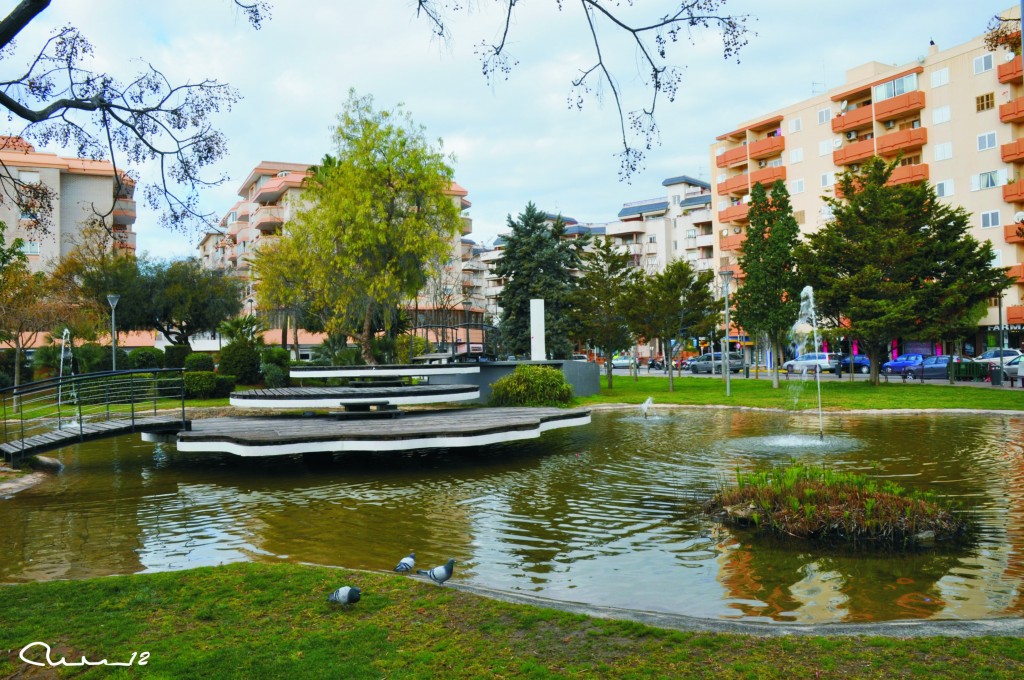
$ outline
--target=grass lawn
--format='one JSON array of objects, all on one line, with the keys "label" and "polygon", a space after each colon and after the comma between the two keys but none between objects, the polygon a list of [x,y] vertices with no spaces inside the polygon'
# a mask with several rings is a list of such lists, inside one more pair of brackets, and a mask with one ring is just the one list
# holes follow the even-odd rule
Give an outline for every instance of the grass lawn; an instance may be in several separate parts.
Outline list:
[{"label": "grass lawn", "polygon": [[[627,375],[614,375],[613,389],[608,389],[606,377],[601,373],[601,394],[577,399],[578,405],[585,406],[606,403],[641,404],[650,396],[656,404],[707,405],[722,405],[800,410],[817,409],[817,390],[813,378],[803,382],[799,378],[782,379],[778,389],[772,389],[770,377],[763,376],[759,379],[735,378],[731,380],[731,397],[726,398],[724,382],[721,378],[678,377],[674,379],[674,392],[668,392],[668,377],[641,375],[637,380]],[[1024,389],[977,387],[962,385],[903,383],[899,380],[874,386],[861,376],[851,383],[845,375],[841,381],[830,374],[824,374],[821,381],[822,405],[824,410],[962,408],[989,410],[1024,410]]]},{"label": "grass lawn", "polygon": [[[19,672],[44,670],[24,664],[18,655],[29,642],[44,642],[52,648],[51,659],[127,662],[134,653],[150,652],[145,668],[73,668],[62,671],[61,676],[185,678],[287,678],[667,677],[680,678],[1021,677],[1024,673],[1024,641],[1009,637],[957,638],[786,637],[762,638],[743,635],[667,631],[635,623],[590,618],[560,611],[494,601],[411,577],[284,564],[234,564],[221,567],[70,582],[51,582],[4,587],[0,609],[0,677],[22,677]],[[347,608],[326,602],[327,594],[341,584],[358,585],[364,592],[360,602]],[[25,653],[31,660],[44,661],[44,648],[38,646]]]}]

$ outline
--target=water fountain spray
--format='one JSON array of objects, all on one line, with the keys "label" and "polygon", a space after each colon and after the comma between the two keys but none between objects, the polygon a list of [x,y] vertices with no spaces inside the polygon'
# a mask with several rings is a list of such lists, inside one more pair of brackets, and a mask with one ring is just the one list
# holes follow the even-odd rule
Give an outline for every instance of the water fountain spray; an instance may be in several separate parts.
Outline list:
[{"label": "water fountain spray", "polygon": [[[798,322],[805,320],[809,322],[812,330],[813,346],[812,351],[816,353],[819,351],[819,343],[814,302],[813,290],[811,286],[805,286],[801,292],[801,296],[800,313]],[[819,366],[815,373],[817,389],[819,424],[819,439],[824,441],[821,391],[821,384],[820,379],[822,371]]]}]

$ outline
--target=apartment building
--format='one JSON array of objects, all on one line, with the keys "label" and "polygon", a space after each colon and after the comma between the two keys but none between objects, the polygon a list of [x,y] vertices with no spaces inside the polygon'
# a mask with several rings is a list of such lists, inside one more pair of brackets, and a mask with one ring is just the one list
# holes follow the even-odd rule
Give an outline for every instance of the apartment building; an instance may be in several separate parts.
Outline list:
[{"label": "apartment building", "polygon": [[[32,144],[19,137],[0,136],[0,184],[3,188],[5,198],[0,204],[0,218],[7,226],[5,237],[8,243],[17,238],[22,238],[31,271],[42,271],[60,258],[69,254],[81,240],[82,227],[99,220],[114,236],[113,247],[133,251],[136,246],[136,235],[132,229],[136,219],[134,195],[135,183],[109,162],[59,156],[52,153],[37,151]],[[39,215],[30,208],[20,209],[12,199],[15,180],[27,184],[44,184],[53,199],[46,234],[36,227]]]},{"label": "apartment building", "polygon": [[[745,237],[751,187],[760,181],[766,188],[778,178],[787,182],[795,215],[803,234],[818,230],[832,217],[822,197],[832,193],[836,175],[875,155],[888,159],[902,158],[890,181],[894,184],[929,181],[943,200],[966,209],[972,216],[972,236],[993,243],[996,266],[1006,266],[1017,283],[1000,300],[993,299],[974,339],[973,352],[999,345],[1000,315],[1009,347],[1024,345],[1024,248],[1015,231],[1024,218],[1024,139],[1024,73],[1021,56],[1008,49],[987,50],[981,34],[968,42],[946,49],[924,42],[917,60],[897,66],[872,61],[846,71],[846,84],[784,108],[765,112],[718,136],[711,146],[711,167],[716,169],[712,221],[715,270],[730,269],[743,281],[736,262]],[[1011,8],[1003,16],[1019,16],[1019,8]]]}]

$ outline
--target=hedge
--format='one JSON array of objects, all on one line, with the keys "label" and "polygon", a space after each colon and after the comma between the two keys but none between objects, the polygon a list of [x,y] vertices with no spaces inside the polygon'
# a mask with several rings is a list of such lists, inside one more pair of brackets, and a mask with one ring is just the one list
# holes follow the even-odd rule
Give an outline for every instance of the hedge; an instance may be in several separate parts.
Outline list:
[{"label": "hedge", "polygon": [[198,352],[193,352],[185,357],[183,366],[186,371],[196,371],[213,372],[215,368],[213,357],[207,354]]},{"label": "hedge", "polygon": [[572,387],[566,381],[561,371],[549,366],[521,364],[515,368],[514,372],[499,379],[493,383],[490,404],[494,406],[567,406],[573,398]]}]

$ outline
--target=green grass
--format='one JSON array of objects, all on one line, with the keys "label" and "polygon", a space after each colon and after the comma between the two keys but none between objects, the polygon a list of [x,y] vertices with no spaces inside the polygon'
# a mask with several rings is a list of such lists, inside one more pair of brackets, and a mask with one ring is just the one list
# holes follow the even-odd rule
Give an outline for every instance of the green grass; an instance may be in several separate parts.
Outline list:
[{"label": "green grass", "polygon": [[[606,376],[601,375],[601,394],[577,399],[576,404],[582,406],[609,403],[641,404],[650,396],[655,404],[704,405],[722,405],[797,410],[817,410],[817,389],[812,379],[802,383],[798,378],[782,379],[778,389],[772,389],[770,377],[763,376],[759,379],[734,378],[731,382],[731,397],[726,397],[723,379],[687,377],[675,378],[675,391],[668,392],[668,377],[641,375],[637,381],[627,375],[615,375],[613,383],[614,389],[607,389]],[[937,385],[905,384],[898,380],[873,386],[859,375],[854,383],[828,375],[821,380],[822,406],[824,410],[963,408],[987,410],[1024,410],[1024,389]]]},{"label": "green grass", "polygon": [[[44,641],[54,650],[51,658],[127,661],[134,652],[150,652],[148,666],[131,669],[68,669],[60,675],[79,677],[238,678],[375,678],[576,677],[683,678],[1020,677],[1024,672],[1024,640],[1006,637],[901,639],[897,638],[794,637],[762,638],[743,635],[668,631],[632,622],[595,619],[559,611],[493,601],[411,577],[284,564],[267,565],[247,563],[177,572],[103,578],[77,582],[50,582],[4,587],[0,611],[0,677],[13,677],[28,669],[17,656],[28,642]],[[327,593],[342,584],[359,585],[364,592],[360,603],[346,608],[326,602]]]}]

